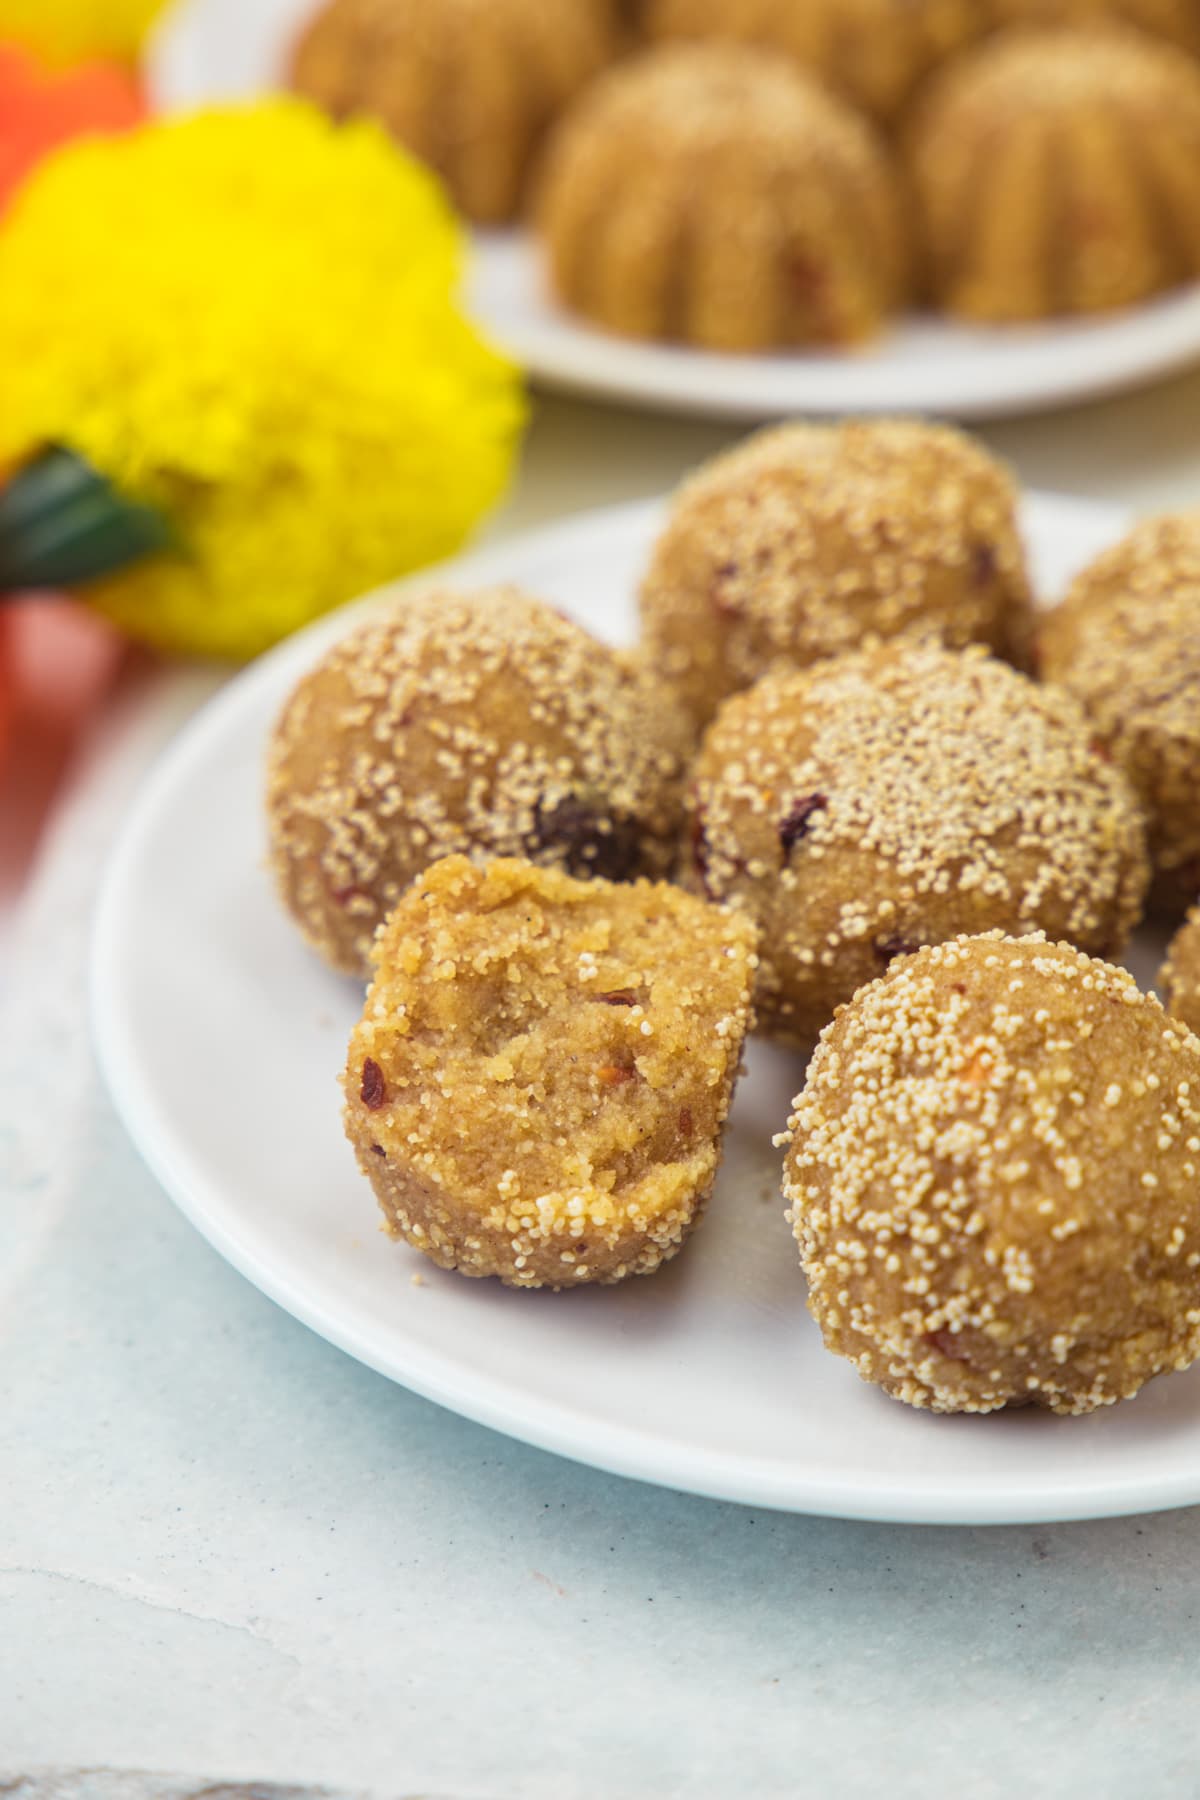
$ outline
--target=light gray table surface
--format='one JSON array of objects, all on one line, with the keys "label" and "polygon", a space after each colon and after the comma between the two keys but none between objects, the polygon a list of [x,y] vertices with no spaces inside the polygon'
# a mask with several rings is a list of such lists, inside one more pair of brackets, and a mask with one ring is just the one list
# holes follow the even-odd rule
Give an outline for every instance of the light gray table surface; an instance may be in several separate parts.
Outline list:
[{"label": "light gray table surface", "polygon": [[[198,670],[131,687],[112,708],[55,823],[17,928],[0,1047],[0,1775],[49,1764],[165,1769],[210,1777],[316,1781],[453,1800],[720,1800],[735,1796],[1114,1796],[1200,1796],[1200,1511],[1042,1529],[917,1529],[782,1516],[651,1489],[558,1460],[456,1418],[364,1369],[287,1317],[222,1262],[177,1213],[127,1140],[95,1073],[87,1037],[86,940],[98,871],[138,783],[162,744],[218,681]],[[1036,484],[1156,508],[1200,501],[1200,375],[1131,398],[984,433]],[[657,491],[735,432],[553,400],[542,405],[515,497],[493,529],[495,536],[580,507]]]}]

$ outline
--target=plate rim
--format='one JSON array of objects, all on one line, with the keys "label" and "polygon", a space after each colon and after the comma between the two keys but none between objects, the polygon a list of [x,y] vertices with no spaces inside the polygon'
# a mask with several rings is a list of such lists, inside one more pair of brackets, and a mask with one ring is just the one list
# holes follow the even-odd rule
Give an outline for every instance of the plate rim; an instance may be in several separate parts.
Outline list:
[{"label": "plate rim", "polygon": [[[228,1216],[228,1199],[192,1167],[186,1148],[157,1108],[120,1007],[119,957],[122,895],[144,841],[152,836],[164,799],[237,717],[252,711],[284,667],[298,671],[317,644],[337,638],[365,609],[452,575],[461,582],[485,582],[503,574],[512,561],[590,532],[646,528],[665,504],[658,498],[591,509],[512,536],[381,588],[321,618],[251,664],[202,705],[159,755],[144,778],[107,859],[93,916],[88,958],[88,1000],[93,1046],[115,1108],[131,1141],[172,1202],[219,1255],[282,1309],[346,1354],[448,1410],[537,1448],[616,1475],[717,1500],[798,1513],[884,1523],[972,1526],[1041,1524],[1166,1510],[1200,1502],[1200,1469],[1160,1472],[1147,1490],[1145,1474],[1111,1477],[1091,1488],[1061,1481],[951,1497],[907,1471],[870,1484],[656,1438],[635,1424],[583,1418],[555,1399],[530,1400],[508,1381],[474,1369],[466,1392],[444,1354],[407,1341],[401,1353],[380,1344],[371,1331],[334,1312],[286,1271],[263,1263]],[[1031,489],[1023,497],[1028,510],[1065,507],[1120,528],[1130,509]]]},{"label": "plate rim", "polygon": [[[1150,385],[1200,362],[1200,279],[1163,291],[1131,307],[1008,326],[977,324],[927,310],[907,309],[887,320],[881,338],[823,354],[797,347],[744,356],[626,337],[606,331],[550,300],[515,325],[509,313],[491,297],[497,270],[517,257],[526,264],[525,280],[541,280],[534,267],[541,259],[536,237],[524,227],[472,228],[467,291],[474,321],[538,383],[559,392],[682,416],[747,423],[766,422],[800,412],[816,416],[912,412],[978,422],[1058,412]],[[894,328],[907,323],[944,329],[950,346],[958,335],[997,335],[1000,363],[966,395],[934,364],[881,362],[872,354]],[[1034,356],[1045,359],[1036,377],[1008,366],[1023,340]],[[1086,345],[1094,352],[1084,368],[1072,361]],[[771,399],[755,394],[756,377],[773,389]],[[870,392],[872,373],[883,390],[878,400]],[[741,373],[750,385],[740,391],[734,384]],[[917,368],[928,368],[929,382],[916,375]],[[951,367],[968,352],[957,347]]]}]

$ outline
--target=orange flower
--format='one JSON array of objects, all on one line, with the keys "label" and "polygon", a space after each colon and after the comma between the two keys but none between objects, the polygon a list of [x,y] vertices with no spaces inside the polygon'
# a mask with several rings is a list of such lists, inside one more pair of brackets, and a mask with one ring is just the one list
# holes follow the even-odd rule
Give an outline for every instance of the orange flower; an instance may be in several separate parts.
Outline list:
[{"label": "orange flower", "polygon": [[0,43],[0,209],[33,166],[52,149],[81,134],[125,130],[146,117],[146,106],[133,75],[116,64],[97,62],[63,73],[47,72],[17,48]]}]

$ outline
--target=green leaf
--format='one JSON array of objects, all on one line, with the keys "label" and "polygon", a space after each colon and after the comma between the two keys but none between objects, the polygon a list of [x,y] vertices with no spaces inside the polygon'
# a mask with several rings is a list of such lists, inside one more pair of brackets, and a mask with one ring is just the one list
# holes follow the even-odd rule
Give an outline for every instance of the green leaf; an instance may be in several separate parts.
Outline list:
[{"label": "green leaf", "polygon": [[180,548],[168,522],[157,510],[125,497],[83,458],[65,447],[50,447],[28,464],[0,492],[0,593],[47,589],[72,588],[120,569],[149,555]]}]

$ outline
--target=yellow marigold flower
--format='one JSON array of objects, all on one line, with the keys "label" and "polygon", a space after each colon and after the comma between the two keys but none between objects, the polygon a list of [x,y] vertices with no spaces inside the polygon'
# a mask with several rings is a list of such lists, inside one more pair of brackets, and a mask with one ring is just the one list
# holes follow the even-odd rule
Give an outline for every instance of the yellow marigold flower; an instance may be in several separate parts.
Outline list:
[{"label": "yellow marigold flower", "polygon": [[451,552],[504,489],[525,412],[518,376],[457,311],[461,234],[435,180],[370,123],[336,126],[302,102],[284,99],[149,125],[119,138],[81,141],[52,156],[26,184],[0,228],[0,468],[15,469],[50,446],[67,446],[127,496],[163,514],[178,545],[88,584],[86,596],[122,626],[161,647],[247,657],[317,614],[380,582]]},{"label": "yellow marigold flower", "polygon": [[52,64],[64,64],[102,57],[132,62],[154,17],[162,10],[166,0],[0,0],[0,38],[16,42]]}]

